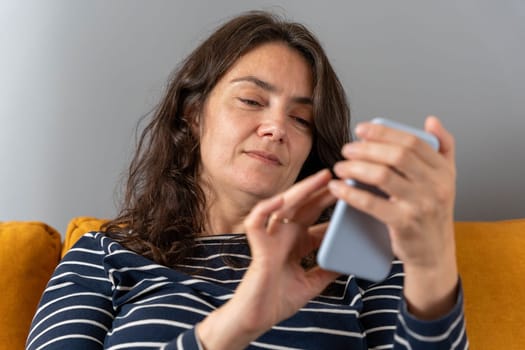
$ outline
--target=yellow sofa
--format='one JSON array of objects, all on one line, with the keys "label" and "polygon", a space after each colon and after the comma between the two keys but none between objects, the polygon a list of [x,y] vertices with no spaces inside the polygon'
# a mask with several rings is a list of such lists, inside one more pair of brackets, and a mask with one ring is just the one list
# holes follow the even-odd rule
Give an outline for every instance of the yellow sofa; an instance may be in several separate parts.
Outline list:
[{"label": "yellow sofa", "polygon": [[[456,234],[458,263],[464,287],[467,328],[471,349],[482,350],[504,349],[511,350],[525,349],[525,219],[492,222],[456,222]],[[0,350],[23,349],[32,317],[34,313],[41,294],[49,278],[60,259],[83,233],[100,228],[103,220],[86,217],[77,217],[70,222],[63,243],[59,232],[44,223],[32,222],[0,222],[0,288],[1,292],[0,305]]]}]

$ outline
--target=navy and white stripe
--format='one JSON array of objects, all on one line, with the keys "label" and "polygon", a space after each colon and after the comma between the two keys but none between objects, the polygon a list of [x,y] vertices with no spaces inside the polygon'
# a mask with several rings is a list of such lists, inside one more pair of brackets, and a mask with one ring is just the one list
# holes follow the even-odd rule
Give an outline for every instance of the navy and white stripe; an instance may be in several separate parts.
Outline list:
[{"label": "navy and white stripe", "polygon": [[[167,268],[124,248],[119,244],[100,233],[88,233],[80,239],[59,264],[45,291],[33,321],[26,347],[32,349],[202,349],[194,333],[194,326],[211,312],[231,298],[250,262],[249,249],[243,235],[224,235],[199,238],[194,253],[177,269]],[[373,284],[348,276],[339,278],[321,295],[310,301],[293,316],[276,325],[272,329],[250,344],[249,349],[468,349],[462,306],[462,295],[460,291],[456,307],[446,316],[433,322],[418,321],[408,313],[402,296],[403,272],[401,263],[395,260],[389,277],[381,283]]]}]

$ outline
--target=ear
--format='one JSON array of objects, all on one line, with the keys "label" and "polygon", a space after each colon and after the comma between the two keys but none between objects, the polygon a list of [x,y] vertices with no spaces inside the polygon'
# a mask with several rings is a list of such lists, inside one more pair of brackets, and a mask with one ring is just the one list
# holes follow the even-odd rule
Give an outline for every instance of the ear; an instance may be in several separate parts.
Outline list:
[{"label": "ear", "polygon": [[201,121],[199,110],[196,105],[191,105],[184,109],[184,117],[194,136],[198,137],[199,135],[200,137],[200,119]]}]

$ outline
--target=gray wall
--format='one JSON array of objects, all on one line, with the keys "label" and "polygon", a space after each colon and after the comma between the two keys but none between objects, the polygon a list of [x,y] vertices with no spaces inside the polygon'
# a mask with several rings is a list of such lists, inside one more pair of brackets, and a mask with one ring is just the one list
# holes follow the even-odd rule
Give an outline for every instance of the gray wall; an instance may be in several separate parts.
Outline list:
[{"label": "gray wall", "polygon": [[382,116],[421,126],[427,114],[437,114],[457,137],[458,184],[456,218],[462,220],[489,220],[525,217],[525,88],[525,2],[520,0],[486,1],[322,1],[308,3],[301,1],[66,1],[0,1],[0,220],[42,220],[63,232],[70,217],[81,215],[109,217],[115,214],[117,183],[129,160],[134,143],[134,128],[138,119],[149,111],[162,93],[167,77],[180,59],[225,18],[247,9],[272,9],[309,26],[322,41],[349,94],[354,122]]}]

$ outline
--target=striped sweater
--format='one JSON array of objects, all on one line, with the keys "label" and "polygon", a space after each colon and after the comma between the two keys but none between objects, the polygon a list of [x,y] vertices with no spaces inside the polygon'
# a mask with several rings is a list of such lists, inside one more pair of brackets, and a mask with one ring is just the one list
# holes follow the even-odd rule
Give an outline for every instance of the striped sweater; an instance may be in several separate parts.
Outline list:
[{"label": "striped sweater", "polygon": [[[231,298],[250,261],[249,248],[243,235],[222,235],[199,238],[194,253],[177,269],[167,268],[129,250],[102,234],[93,232],[83,236],[64,258],[58,266],[45,290],[33,320],[26,349],[203,349],[195,334],[195,325],[210,313]],[[309,302],[294,315],[278,324],[250,344],[248,349],[468,349],[462,306],[462,292],[458,293],[457,304],[449,314],[439,320],[423,322],[416,319],[409,314],[402,296],[403,270],[400,261],[393,261],[391,273],[385,281],[374,284],[348,276],[339,277],[324,293]]]}]

